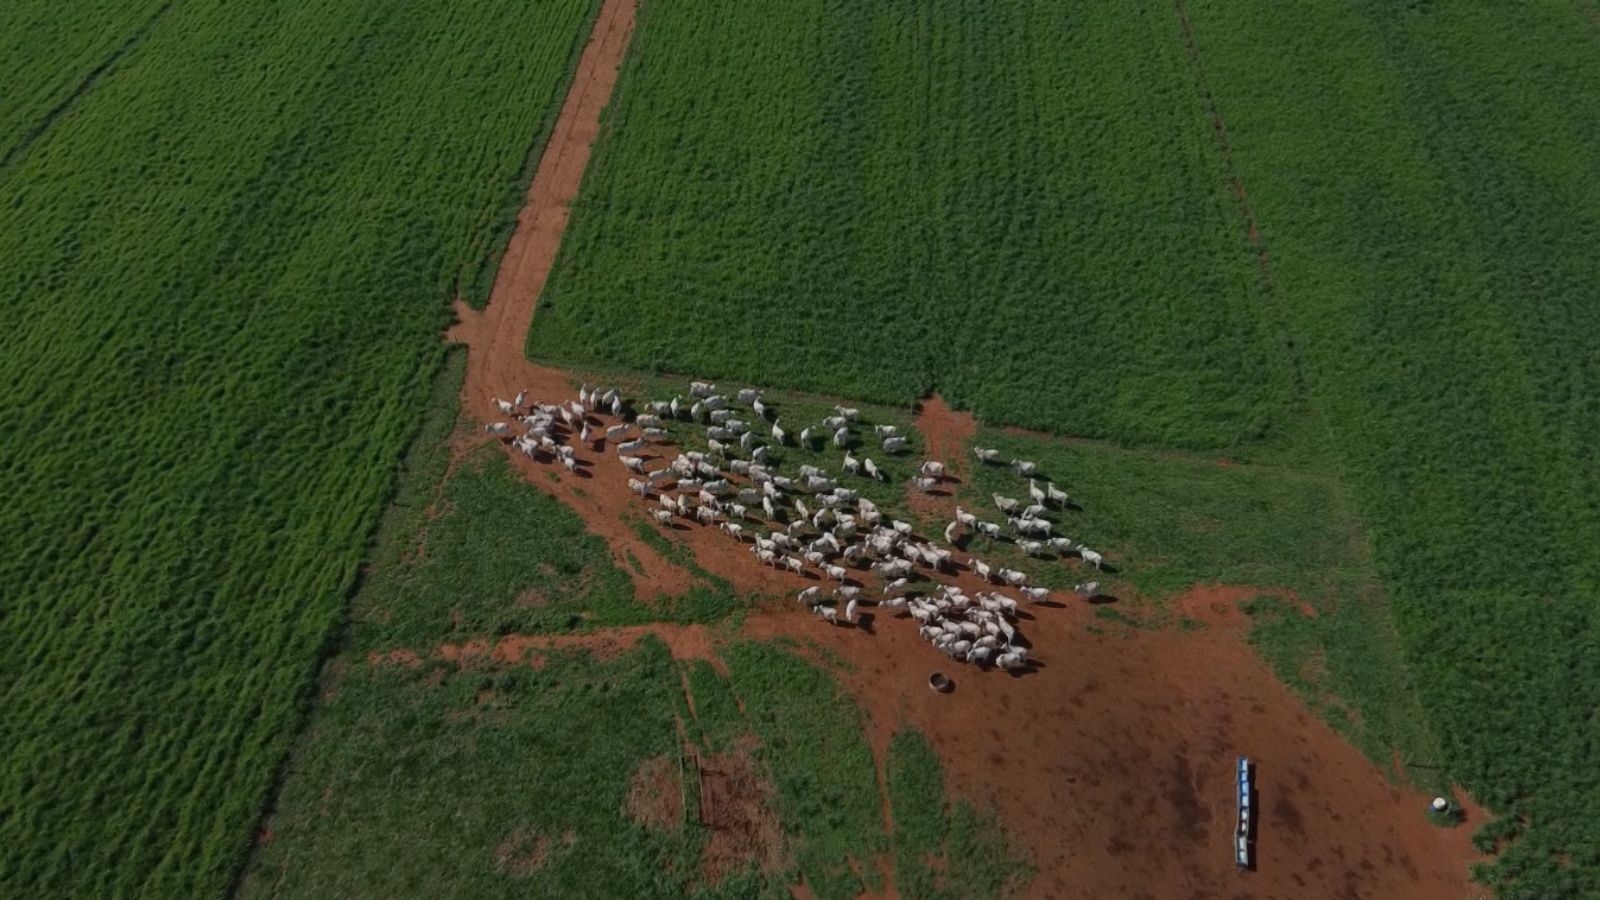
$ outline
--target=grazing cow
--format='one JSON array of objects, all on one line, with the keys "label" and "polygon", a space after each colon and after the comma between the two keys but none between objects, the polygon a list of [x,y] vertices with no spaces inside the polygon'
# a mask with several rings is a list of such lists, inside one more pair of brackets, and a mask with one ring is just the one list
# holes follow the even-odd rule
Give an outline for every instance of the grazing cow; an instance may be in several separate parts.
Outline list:
[{"label": "grazing cow", "polygon": [[930,460],[923,462],[920,470],[923,475],[934,478],[942,478],[945,474],[946,466],[941,462]]},{"label": "grazing cow", "polygon": [[1032,540],[1026,540],[1017,542],[1019,547],[1025,555],[1036,557],[1042,556],[1046,546],[1043,542]]},{"label": "grazing cow", "polygon": [[880,438],[885,438],[897,435],[898,430],[896,426],[888,424],[879,424],[873,426],[874,434]]},{"label": "grazing cow", "polygon": [[616,452],[620,455],[635,455],[647,450],[649,446],[647,442],[642,439],[637,439],[626,442],[616,445]]},{"label": "grazing cow", "polygon": [[823,568],[828,576],[838,581],[843,582],[846,578],[848,574],[848,570],[841,566],[829,564]]},{"label": "grazing cow", "polygon": [[675,517],[672,511],[664,509],[653,510],[653,515],[657,522],[664,525],[670,525]]},{"label": "grazing cow", "polygon": [[1051,523],[1044,519],[1017,518],[1013,517],[1008,520],[1009,524],[1021,534],[1038,535],[1048,535],[1052,529]]},{"label": "grazing cow", "polygon": [[504,422],[496,422],[484,425],[484,431],[498,437],[507,437],[511,435],[511,428],[509,424]]},{"label": "grazing cow", "polygon": [[1010,464],[1013,471],[1022,476],[1030,476],[1036,473],[1038,469],[1037,464],[1031,461],[1017,459],[1013,459]]},{"label": "grazing cow", "polygon": [[1102,569],[1103,565],[1103,557],[1101,553],[1081,547],[1078,552],[1084,561],[1092,565],[1098,570]]},{"label": "grazing cow", "polygon": [[578,469],[578,463],[575,457],[571,456],[561,456],[561,463],[566,470],[571,473],[576,473]]},{"label": "grazing cow", "polygon": [[1046,493],[1048,501],[1056,503],[1058,506],[1065,507],[1071,503],[1071,497],[1064,491],[1051,484],[1046,484]]},{"label": "grazing cow", "polygon": [[750,405],[761,397],[761,393],[757,390],[752,388],[741,388],[736,391],[736,398],[738,402],[746,405]]},{"label": "grazing cow", "polygon": [[621,455],[619,458],[627,470],[641,474],[645,474],[645,459],[634,456]]},{"label": "grazing cow", "polygon": [[1003,581],[1012,586],[1019,587],[1026,584],[1027,580],[1026,574],[1020,571],[1007,568],[1003,568],[997,573]]},{"label": "grazing cow", "polygon": [[1030,478],[1028,484],[1028,492],[1031,499],[1037,504],[1041,504],[1045,502],[1047,498],[1047,492],[1039,487],[1034,479]]},{"label": "grazing cow", "polygon": [[1025,586],[1020,588],[1021,592],[1032,602],[1036,603],[1045,601],[1049,598],[1050,590],[1045,587],[1027,587]]},{"label": "grazing cow", "polygon": [[993,580],[993,571],[991,566],[986,562],[973,558],[971,561],[971,565],[975,573],[985,580]]},{"label": "grazing cow", "polygon": [[892,453],[897,453],[905,451],[909,446],[909,441],[903,437],[888,437],[882,443],[882,447],[885,452]]},{"label": "grazing cow", "polygon": [[844,615],[847,622],[854,624],[856,620],[857,600],[852,597],[847,602]]},{"label": "grazing cow", "polygon": [[1020,501],[1002,496],[997,493],[992,493],[992,499],[996,506],[1002,513],[1011,514],[1015,513],[1020,507]]},{"label": "grazing cow", "polygon": [[945,542],[951,544],[956,544],[958,537],[958,532],[960,528],[960,523],[956,521],[951,521],[945,528],[943,534]]},{"label": "grazing cow", "polygon": [[1100,588],[1100,581],[1089,581],[1089,582],[1074,584],[1073,591],[1078,595],[1087,598],[1092,598],[1098,595]]},{"label": "grazing cow", "polygon": [[870,458],[863,459],[863,469],[867,476],[880,481],[886,481],[887,477]]},{"label": "grazing cow", "polygon": [[853,456],[848,450],[844,453],[843,466],[843,470],[848,473],[854,475],[860,475],[862,467],[860,461]]},{"label": "grazing cow", "polygon": [[785,556],[783,562],[788,569],[795,574],[802,574],[804,570],[804,564],[801,559],[791,556]]},{"label": "grazing cow", "polygon": [[973,448],[974,455],[982,462],[988,464],[994,464],[999,462],[1000,458],[1000,450],[992,448],[985,448],[974,446]]},{"label": "grazing cow", "polygon": [[849,422],[854,422],[858,420],[860,412],[859,408],[850,408],[836,405],[834,408],[837,414]]},{"label": "grazing cow", "polygon": [[837,624],[838,618],[838,612],[836,608],[829,606],[816,606],[815,610],[817,614],[830,624]]},{"label": "grazing cow", "polygon": [[761,398],[757,397],[751,404],[753,411],[758,419],[765,420],[768,407]]},{"label": "grazing cow", "polygon": [[808,426],[803,428],[799,437],[799,445],[806,450],[811,450],[814,446],[813,441],[814,429]]},{"label": "grazing cow", "polygon": [[839,427],[833,434],[832,439],[835,446],[840,448],[847,447],[850,442],[850,433],[848,427]]},{"label": "grazing cow", "polygon": [[937,478],[925,476],[913,476],[910,480],[911,485],[916,489],[923,492],[931,492],[937,489],[939,485],[939,481]]},{"label": "grazing cow", "polygon": [[715,389],[715,385],[711,383],[696,381],[691,381],[689,388],[690,395],[694,397],[701,398],[707,397],[712,395]]},{"label": "grazing cow", "polygon": [[778,425],[782,418],[773,420],[771,425],[770,432],[773,443],[781,446],[785,444],[786,440],[786,431]]},{"label": "grazing cow", "polygon": [[635,420],[635,424],[642,428],[663,428],[663,422],[659,415],[652,414],[638,415]]},{"label": "grazing cow", "polygon": [[825,428],[832,429],[837,429],[849,425],[848,420],[841,416],[834,416],[823,419],[822,424]]},{"label": "grazing cow", "polygon": [[811,586],[799,592],[797,596],[797,602],[803,603],[812,606],[818,605],[821,602],[822,592],[821,588],[817,586]]},{"label": "grazing cow", "polygon": [[631,491],[638,494],[643,498],[649,499],[650,487],[646,482],[631,478],[630,477],[627,481],[628,486]]},{"label": "grazing cow", "polygon": [[516,412],[516,406],[509,402],[497,397],[491,399],[503,415],[514,415]]},{"label": "grazing cow", "polygon": [[978,531],[985,536],[992,539],[999,539],[1002,535],[1002,529],[1000,525],[993,523],[980,521],[975,526]]},{"label": "grazing cow", "polygon": [[978,521],[976,515],[964,510],[958,505],[955,510],[956,521],[962,525],[971,528],[976,527]]}]

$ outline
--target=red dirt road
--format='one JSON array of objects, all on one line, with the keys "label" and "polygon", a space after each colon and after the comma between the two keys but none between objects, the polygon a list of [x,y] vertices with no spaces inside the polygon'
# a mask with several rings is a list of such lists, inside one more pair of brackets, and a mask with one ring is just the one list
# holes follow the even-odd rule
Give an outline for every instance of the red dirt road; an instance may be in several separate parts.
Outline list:
[{"label": "red dirt road", "polygon": [[[923,729],[944,759],[951,793],[993,806],[1039,866],[1026,894],[1052,898],[1460,898],[1469,895],[1470,827],[1439,831],[1424,821],[1425,796],[1392,788],[1379,770],[1305,709],[1242,642],[1230,611],[1241,590],[1202,588],[1180,603],[1213,626],[1196,633],[1136,631],[1126,637],[1090,634],[1091,607],[1074,600],[1059,608],[1036,608],[1020,625],[1042,667],[1020,678],[951,664],[920,640],[911,622],[876,613],[865,628],[828,626],[787,602],[774,602],[748,617],[743,634],[756,639],[786,635],[813,640],[854,664],[838,676],[866,711],[880,767],[891,733],[904,723]],[[567,373],[527,361],[523,347],[634,25],[635,0],[606,0],[538,169],[485,311],[458,306],[459,321],[446,337],[469,346],[462,408],[480,422],[500,419],[490,398],[528,390],[540,401],[565,400],[575,392]],[[642,598],[684,591],[691,575],[638,537],[630,523],[647,515],[613,453],[597,446],[579,449],[585,468],[577,476],[509,454],[528,482],[569,504],[608,545]],[[745,547],[712,529],[693,527],[675,533],[702,567],[729,580],[739,590],[786,596],[811,581],[758,566]],[[1243,752],[1258,762],[1261,814],[1257,872],[1237,873],[1231,862],[1234,757]],[[921,424],[934,455],[960,466],[972,424],[934,399],[925,404]],[[438,649],[437,653],[466,665],[478,658],[535,665],[552,639],[510,637],[497,642]],[[715,659],[715,639],[702,629],[654,627],[678,656]],[[646,628],[571,641],[604,652],[624,649]],[[947,696],[931,693],[925,679],[936,667],[954,676],[957,688]],[[979,584],[966,572],[955,580],[972,592]]]}]

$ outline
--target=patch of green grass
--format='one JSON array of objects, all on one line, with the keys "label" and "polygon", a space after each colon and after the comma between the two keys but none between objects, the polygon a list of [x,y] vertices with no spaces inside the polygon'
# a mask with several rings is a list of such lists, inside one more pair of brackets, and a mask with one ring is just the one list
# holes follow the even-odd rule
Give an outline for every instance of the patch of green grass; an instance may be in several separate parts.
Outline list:
[{"label": "patch of green grass", "polygon": [[964,900],[968,898],[1003,897],[1025,886],[1033,873],[1032,864],[1006,840],[997,818],[964,800],[952,803],[946,799],[942,767],[936,753],[921,733],[908,727],[896,733],[890,741],[887,776],[894,830],[892,841],[896,887],[907,900]]},{"label": "patch of green grass", "polygon": [[776,780],[779,818],[790,839],[796,864],[813,896],[827,900],[849,900],[880,880],[872,862],[885,845],[874,761],[863,732],[862,716],[854,703],[823,670],[774,645],[740,641],[729,645],[723,650],[733,690],[743,703],[746,717],[761,743],[758,753]]},{"label": "patch of green grass", "polygon": [[251,866],[242,897],[682,897],[692,892],[703,834],[681,825],[662,833],[634,823],[623,812],[631,778],[647,758],[677,759],[678,743],[669,694],[678,685],[666,646],[649,638],[637,650],[605,664],[581,652],[556,652],[538,672],[526,666],[463,670],[439,661],[414,670],[395,665],[370,665],[352,656],[320,707],[313,730],[291,768],[277,814],[268,824],[274,835]]},{"label": "patch of green grass", "polygon": [[[977,539],[968,546],[979,556],[1014,563],[1038,574],[1042,583],[1056,585],[1098,578],[1107,594],[1131,594],[1152,601],[1198,584],[1225,583],[1290,589],[1315,602],[1329,601],[1371,580],[1373,573],[1355,516],[1337,483],[1331,478],[1293,468],[1268,465],[1222,465],[1209,456],[1119,448],[1095,442],[1050,440],[985,429],[973,440],[977,445],[1001,449],[1004,459],[1023,458],[1039,463],[1041,486],[1048,479],[1073,497],[1079,508],[1050,511],[1057,535],[1068,536],[1103,553],[1115,574],[1103,575],[1075,560],[1027,564],[1011,544]],[[980,465],[969,458],[969,479],[960,492],[967,508],[986,520],[1006,524],[990,497],[996,493],[1028,503],[1027,481],[1004,466]]]}]

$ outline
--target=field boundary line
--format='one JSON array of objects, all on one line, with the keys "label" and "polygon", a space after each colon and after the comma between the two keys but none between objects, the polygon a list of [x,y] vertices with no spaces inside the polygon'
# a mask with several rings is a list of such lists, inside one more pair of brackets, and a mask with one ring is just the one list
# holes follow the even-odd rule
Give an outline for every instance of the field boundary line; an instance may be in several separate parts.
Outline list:
[{"label": "field boundary line", "polygon": [[1209,120],[1221,163],[1250,247],[1255,254],[1261,288],[1273,311],[1291,365],[1295,398],[1303,402],[1307,401],[1308,390],[1301,353],[1282,309],[1284,302],[1278,289],[1268,245],[1260,229],[1260,222],[1249,199],[1242,175],[1233,158],[1233,151],[1225,119],[1211,89],[1191,18],[1184,0],[1173,0],[1174,9],[1178,19],[1181,37],[1192,69],[1194,82]]},{"label": "field boundary line", "polygon": [[25,160],[35,145],[50,131],[54,124],[71,111],[121,60],[138,47],[166,14],[177,4],[178,0],[166,0],[155,12],[96,66],[87,73],[77,86],[45,114],[0,161],[0,175]]}]

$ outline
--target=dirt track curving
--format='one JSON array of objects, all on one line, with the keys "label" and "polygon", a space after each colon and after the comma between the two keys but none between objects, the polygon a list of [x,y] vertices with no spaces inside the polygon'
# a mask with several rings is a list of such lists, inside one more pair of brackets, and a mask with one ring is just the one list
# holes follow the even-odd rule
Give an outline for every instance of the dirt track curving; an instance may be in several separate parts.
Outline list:
[{"label": "dirt track curving", "polygon": [[[1254,589],[1203,588],[1177,602],[1210,627],[1196,633],[1132,630],[1124,635],[1092,634],[1093,608],[1079,601],[1031,610],[1020,626],[1041,665],[1028,675],[1012,676],[952,664],[921,641],[911,623],[868,608],[861,627],[830,627],[785,601],[769,602],[746,619],[742,634],[752,638],[797,637],[833,651],[853,665],[838,676],[866,711],[880,767],[893,730],[907,723],[925,732],[944,760],[952,793],[995,806],[1016,840],[1031,849],[1039,869],[1026,894],[1037,897],[1456,898],[1468,895],[1469,827],[1438,831],[1424,821],[1424,796],[1390,787],[1382,772],[1303,708],[1244,643],[1233,603]],[[484,311],[457,305],[458,323],[446,337],[470,348],[462,408],[480,422],[500,418],[490,398],[528,389],[538,400],[563,400],[575,392],[567,373],[526,360],[525,341],[634,25],[635,0],[605,0]],[[691,574],[634,533],[647,508],[632,494],[615,455],[600,446],[580,449],[584,467],[575,475],[509,454],[528,482],[572,506],[608,545],[642,598],[685,591]],[[539,650],[560,644],[610,652],[624,649],[648,630],[663,637],[676,656],[716,659],[715,639],[703,629],[646,626],[573,639],[506,637],[497,642],[438,648],[436,655],[462,663],[541,664]],[[687,526],[674,534],[700,565],[746,592],[783,596],[812,581],[758,566],[744,546],[711,529]],[[1231,862],[1234,758],[1243,752],[1258,762],[1261,809],[1258,872],[1237,873]],[[960,468],[973,423],[931,398],[918,421],[935,454]],[[955,676],[955,691],[936,695],[926,685],[933,668]],[[954,579],[970,591],[981,588],[974,575]]]}]

